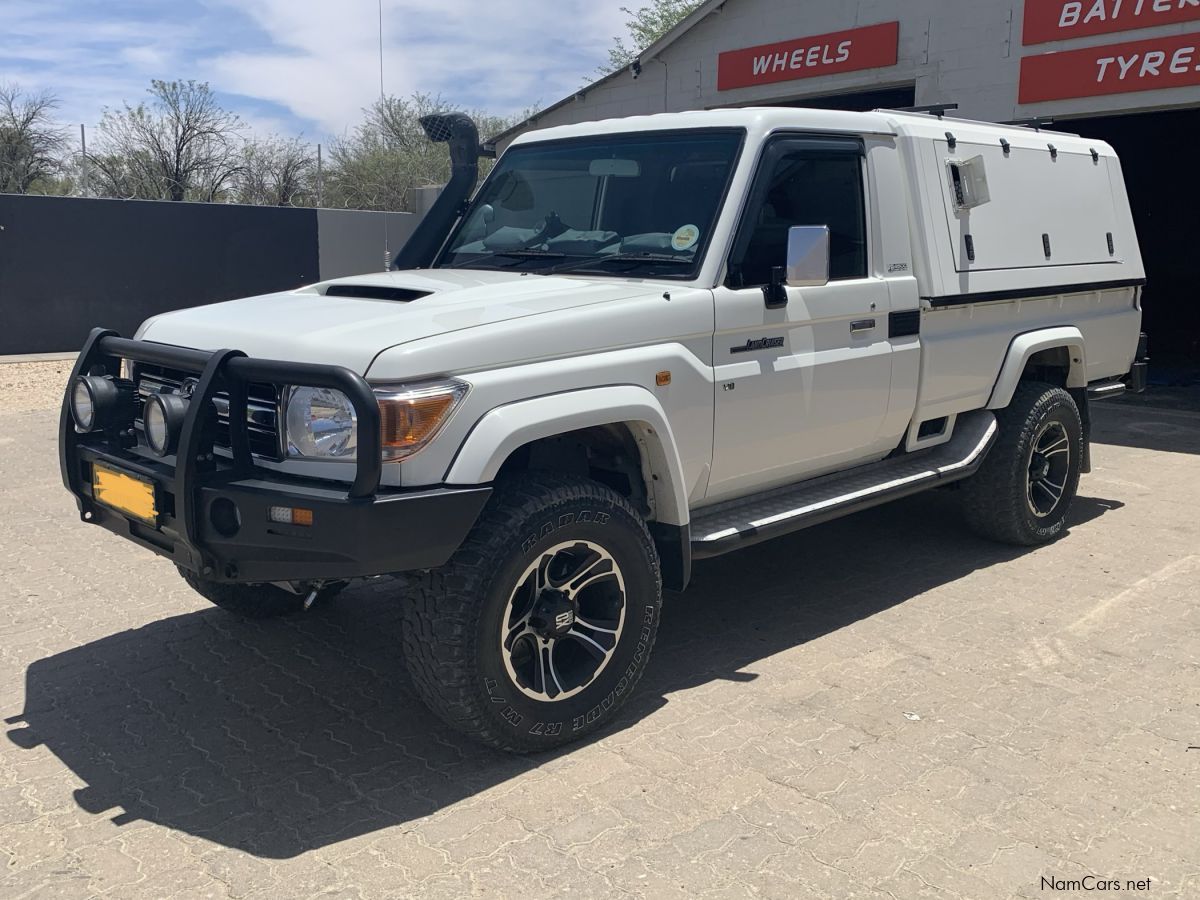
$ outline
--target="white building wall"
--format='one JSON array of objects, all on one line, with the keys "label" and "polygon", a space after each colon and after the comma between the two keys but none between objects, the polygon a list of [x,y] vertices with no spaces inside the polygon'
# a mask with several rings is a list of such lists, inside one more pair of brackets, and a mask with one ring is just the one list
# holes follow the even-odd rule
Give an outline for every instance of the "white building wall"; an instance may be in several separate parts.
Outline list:
[{"label": "white building wall", "polygon": [[[1101,46],[1200,31],[1198,21],[1120,32],[1028,47],[1022,47],[1024,0],[863,0],[833,3],[828,0],[729,0],[660,53],[660,58],[644,60],[642,75],[635,80],[628,70],[579,92],[575,99],[537,116],[531,128],[658,112],[774,103],[835,94],[915,84],[916,104],[959,103],[958,116],[995,121],[1009,121],[1036,116],[1053,118],[1200,105],[1200,86],[1020,105],[1017,101],[1021,57],[1059,50]],[[718,56],[721,52],[897,20],[901,23],[898,64],[892,68],[843,73],[727,91],[717,91]]]}]

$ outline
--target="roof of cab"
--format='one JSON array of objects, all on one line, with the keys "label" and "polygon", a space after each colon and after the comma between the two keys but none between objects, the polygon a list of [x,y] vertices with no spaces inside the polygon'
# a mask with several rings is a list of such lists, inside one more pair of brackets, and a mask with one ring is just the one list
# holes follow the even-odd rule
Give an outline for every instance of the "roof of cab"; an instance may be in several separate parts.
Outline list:
[{"label": "roof of cab", "polygon": [[516,138],[510,146],[592,136],[706,128],[743,128],[755,139],[777,131],[801,129],[819,132],[894,136],[943,141],[948,132],[965,141],[992,141],[1006,138],[1016,146],[1031,146],[1055,143],[1064,151],[1085,152],[1094,148],[1102,156],[1116,155],[1104,142],[1061,132],[886,109],[864,112],[782,107],[743,108],[690,111],[610,119],[558,126],[524,133]]},{"label": "roof of cab", "polygon": [[601,135],[651,131],[684,130],[702,128],[743,128],[752,134],[766,134],[776,130],[801,128],[824,132],[866,134],[896,134],[886,114],[812,109],[775,107],[691,111],[610,119],[559,126],[524,133],[513,141],[512,146],[528,143]]}]

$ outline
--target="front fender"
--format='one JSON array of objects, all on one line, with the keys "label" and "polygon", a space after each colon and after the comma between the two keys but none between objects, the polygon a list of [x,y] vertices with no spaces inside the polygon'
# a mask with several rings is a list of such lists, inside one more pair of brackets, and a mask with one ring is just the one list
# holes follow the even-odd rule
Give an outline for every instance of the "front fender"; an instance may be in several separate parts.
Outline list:
[{"label": "front fender", "polygon": [[1039,351],[1065,348],[1069,351],[1070,363],[1066,388],[1083,388],[1087,386],[1085,343],[1081,331],[1073,326],[1060,326],[1028,332],[1015,337],[1010,345],[996,383],[986,408],[994,410],[1007,407],[1011,401],[1028,361]]},{"label": "front fender", "polygon": [[476,423],[454,460],[446,477],[448,484],[484,484],[493,481],[510,455],[524,445],[537,440],[590,427],[625,423],[631,429],[653,474],[646,488],[652,492],[658,522],[681,527],[689,523],[687,495],[681,462],[672,429],[658,400],[646,389],[629,384],[571,391],[507,404],[491,410]]}]

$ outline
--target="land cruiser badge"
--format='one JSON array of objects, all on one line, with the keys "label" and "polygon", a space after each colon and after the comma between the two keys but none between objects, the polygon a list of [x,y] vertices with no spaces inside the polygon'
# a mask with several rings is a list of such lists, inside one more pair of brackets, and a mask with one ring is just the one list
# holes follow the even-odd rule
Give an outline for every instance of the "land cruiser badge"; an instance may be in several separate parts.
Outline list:
[{"label": "land cruiser badge", "polygon": [[764,350],[782,348],[784,345],[784,337],[772,337],[752,340],[748,340],[745,345],[737,347],[730,348],[731,353],[736,354],[753,352]]}]

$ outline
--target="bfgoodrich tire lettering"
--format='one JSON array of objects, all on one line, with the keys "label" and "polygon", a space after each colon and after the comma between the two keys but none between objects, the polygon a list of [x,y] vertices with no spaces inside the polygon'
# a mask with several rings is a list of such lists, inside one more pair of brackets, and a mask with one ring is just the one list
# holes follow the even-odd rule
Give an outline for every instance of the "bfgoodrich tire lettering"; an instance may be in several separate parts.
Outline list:
[{"label": "bfgoodrich tire lettering", "polygon": [[[585,478],[534,473],[500,483],[474,529],[452,559],[440,569],[409,578],[410,594],[405,607],[405,655],[416,689],[430,708],[451,726],[493,747],[520,752],[543,750],[575,740],[603,726],[631,694],[644,669],[655,638],[661,605],[661,582],[657,555],[643,520],[624,499],[607,488]],[[551,665],[534,663],[533,655],[550,652]]]},{"label": "bfgoodrich tire lettering", "polygon": [[1078,485],[1083,455],[1083,431],[1079,411],[1071,395],[1061,388],[1038,382],[1022,382],[1008,407],[998,412],[999,438],[977,474],[963,483],[964,512],[969,525],[981,536],[1007,543],[1028,546],[1050,542],[1063,532]]}]

